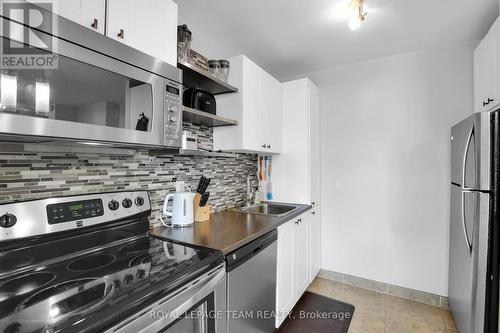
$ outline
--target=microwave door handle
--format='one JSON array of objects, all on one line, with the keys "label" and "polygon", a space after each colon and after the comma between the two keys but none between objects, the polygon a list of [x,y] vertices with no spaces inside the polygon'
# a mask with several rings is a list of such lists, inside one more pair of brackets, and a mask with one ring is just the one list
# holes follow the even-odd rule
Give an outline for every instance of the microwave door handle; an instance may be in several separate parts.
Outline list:
[{"label": "microwave door handle", "polygon": [[463,155],[462,166],[462,189],[465,190],[470,190],[472,189],[467,188],[465,183],[466,179],[467,155],[472,139],[474,135],[474,127],[473,125],[468,136]]},{"label": "microwave door handle", "polygon": [[465,241],[469,254],[472,254],[472,245],[470,241],[469,240],[465,214],[466,214],[465,207],[465,197],[466,193],[473,193],[475,192],[467,191],[462,191],[461,196],[461,215],[463,231]]}]

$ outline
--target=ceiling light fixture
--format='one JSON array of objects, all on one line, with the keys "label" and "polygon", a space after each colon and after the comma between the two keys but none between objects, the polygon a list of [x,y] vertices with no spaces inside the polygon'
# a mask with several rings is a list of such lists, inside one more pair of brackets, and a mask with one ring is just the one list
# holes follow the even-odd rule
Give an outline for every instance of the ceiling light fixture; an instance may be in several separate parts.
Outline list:
[{"label": "ceiling light fixture", "polygon": [[358,29],[364,21],[367,14],[367,12],[364,12],[363,8],[364,4],[364,0],[351,0],[351,1],[348,6],[349,9],[353,12],[354,16],[350,21],[348,25],[353,31]]}]

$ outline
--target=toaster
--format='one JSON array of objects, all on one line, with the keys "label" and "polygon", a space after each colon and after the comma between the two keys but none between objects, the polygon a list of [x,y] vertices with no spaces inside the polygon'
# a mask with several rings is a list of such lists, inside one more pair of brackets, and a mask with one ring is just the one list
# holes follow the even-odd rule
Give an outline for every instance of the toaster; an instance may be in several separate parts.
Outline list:
[{"label": "toaster", "polygon": [[211,94],[203,90],[194,88],[191,88],[184,91],[183,96],[183,105],[190,108],[216,115],[216,102],[215,97]]}]

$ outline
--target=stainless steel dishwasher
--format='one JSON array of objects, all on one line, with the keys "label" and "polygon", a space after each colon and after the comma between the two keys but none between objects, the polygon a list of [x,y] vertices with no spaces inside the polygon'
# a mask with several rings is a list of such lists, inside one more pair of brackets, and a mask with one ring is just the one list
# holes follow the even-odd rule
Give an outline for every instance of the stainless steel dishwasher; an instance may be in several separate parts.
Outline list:
[{"label": "stainless steel dishwasher", "polygon": [[274,331],[275,318],[271,315],[275,312],[276,296],[277,252],[277,229],[257,239],[226,256],[227,264],[227,299],[228,320],[227,325],[228,333],[243,333],[264,332],[269,333]]}]

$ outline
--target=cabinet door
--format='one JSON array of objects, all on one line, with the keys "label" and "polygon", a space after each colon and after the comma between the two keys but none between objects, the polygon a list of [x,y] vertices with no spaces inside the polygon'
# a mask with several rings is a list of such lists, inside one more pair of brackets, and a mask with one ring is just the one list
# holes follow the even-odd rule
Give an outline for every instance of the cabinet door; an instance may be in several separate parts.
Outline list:
[{"label": "cabinet door", "polygon": [[273,192],[274,200],[284,202],[291,202],[307,204],[311,203],[310,189],[309,132],[308,125],[309,121],[308,114],[309,102],[307,88],[302,89],[294,89],[283,92],[283,154],[273,157]]},{"label": "cabinet door", "polygon": [[304,214],[294,220],[293,219],[294,227],[294,231],[293,233],[294,237],[293,241],[294,245],[293,249],[294,265],[294,279],[295,301],[297,301],[306,289],[309,283],[309,214]]},{"label": "cabinet door", "polygon": [[495,48],[493,35],[489,33],[481,42],[474,52],[474,78],[475,100],[475,112],[487,111],[493,106],[494,100],[495,69],[494,48]]},{"label": "cabinet door", "polygon": [[143,52],[157,58],[176,66],[177,62],[176,52],[177,26],[177,6],[172,0],[145,0],[141,1],[125,0],[108,0],[108,6],[107,35],[112,38],[122,42]]},{"label": "cabinet door", "polygon": [[278,240],[277,263],[277,277],[276,314],[276,327],[279,327],[285,318],[289,311],[291,311],[295,303],[294,274],[294,238],[295,224],[292,222],[288,222],[278,227]]},{"label": "cabinet door", "polygon": [[500,19],[497,19],[491,29],[489,33],[491,36],[492,51],[490,56],[492,60],[491,69],[493,90],[491,99],[494,99],[489,104],[487,109],[492,110],[496,109],[500,104]]},{"label": "cabinet door", "polygon": [[266,108],[266,131],[267,151],[271,153],[281,153],[282,151],[282,100],[282,84],[268,73],[266,73],[266,83],[265,88],[266,98],[269,102]]},{"label": "cabinet door", "polygon": [[266,145],[265,122],[264,112],[267,101],[264,100],[265,94],[264,95],[263,70],[250,60],[245,58],[243,64],[244,68],[243,81],[244,92],[243,93],[243,136],[244,148],[251,151],[266,152]]},{"label": "cabinet door", "polygon": [[310,212],[309,231],[309,238],[310,242],[309,251],[309,282],[312,282],[319,272],[321,264],[321,225],[320,206],[318,205]]},{"label": "cabinet door", "polygon": [[109,37],[124,43],[128,44],[129,34],[129,23],[130,19],[129,17],[131,0],[107,0],[107,13],[106,26],[107,24],[106,35]]},{"label": "cabinet door", "polygon": [[163,41],[162,56],[159,58],[170,64],[177,67],[177,37],[178,15],[178,4],[171,0],[153,0],[158,6],[162,5],[163,11],[163,16],[161,19],[164,25],[163,26],[164,32],[163,37]]},{"label": "cabinet door", "polygon": [[[81,13],[79,21],[80,24],[87,27],[92,29],[104,35],[105,21],[105,0],[80,0],[81,7]],[[61,1],[65,2],[66,0]]]},{"label": "cabinet door", "polygon": [[[53,0],[52,3],[54,13],[74,22],[78,23],[86,27],[94,30],[104,35],[105,19],[105,0]],[[41,1],[35,0],[28,1],[36,4],[36,3]]]},{"label": "cabinet door", "polygon": [[320,188],[320,175],[321,171],[320,164],[320,123],[319,100],[319,94],[316,86],[309,89],[309,135],[310,155],[309,153],[310,187],[311,202],[312,206],[320,204],[321,189]]}]

